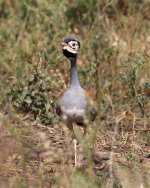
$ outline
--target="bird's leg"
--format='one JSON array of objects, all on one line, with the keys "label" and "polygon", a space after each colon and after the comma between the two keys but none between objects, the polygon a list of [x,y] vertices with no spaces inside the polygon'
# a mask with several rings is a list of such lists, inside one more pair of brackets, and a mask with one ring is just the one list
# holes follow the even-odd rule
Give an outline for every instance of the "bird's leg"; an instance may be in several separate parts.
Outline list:
[{"label": "bird's leg", "polygon": [[77,167],[77,140],[75,139],[73,139],[74,147],[74,155],[75,159],[74,157],[75,161],[75,167]]},{"label": "bird's leg", "polygon": [[85,119],[83,126],[84,125],[83,127],[84,131],[84,136],[86,136],[87,135],[89,126],[88,127],[88,123]]},{"label": "bird's leg", "polygon": [[88,127],[85,123],[84,128],[84,136],[86,136],[88,131]]},{"label": "bird's leg", "polygon": [[68,121],[67,126],[68,128],[71,133],[72,140],[76,139],[75,134],[73,128],[73,124],[69,122]]},{"label": "bird's leg", "polygon": [[67,126],[70,131],[72,135],[73,142],[74,148],[74,157],[75,163],[75,167],[77,167],[77,140],[75,136],[75,134],[73,128],[73,124],[71,123],[67,123]]}]

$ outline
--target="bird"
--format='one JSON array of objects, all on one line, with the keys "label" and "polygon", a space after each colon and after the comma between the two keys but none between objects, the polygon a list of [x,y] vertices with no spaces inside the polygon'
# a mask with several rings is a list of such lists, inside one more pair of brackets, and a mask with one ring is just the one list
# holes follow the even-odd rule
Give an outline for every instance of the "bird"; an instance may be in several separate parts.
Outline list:
[{"label": "bird", "polygon": [[[80,126],[83,127],[84,131],[84,135],[86,135],[88,131],[88,126],[90,122],[94,120],[97,114],[96,110],[91,104],[85,89],[81,86],[78,75],[77,66],[77,61],[78,55],[80,48],[80,43],[78,39],[71,37],[67,37],[69,38],[65,38],[61,44],[62,48],[63,55],[70,61],[70,86],[66,89],[58,100],[56,111],[59,116],[61,116],[62,120],[63,120],[70,131],[71,132],[73,141],[75,145],[75,154],[76,152],[76,148],[77,140],[74,132],[73,125],[75,124]],[[76,158],[75,160],[75,165],[76,163]]]}]

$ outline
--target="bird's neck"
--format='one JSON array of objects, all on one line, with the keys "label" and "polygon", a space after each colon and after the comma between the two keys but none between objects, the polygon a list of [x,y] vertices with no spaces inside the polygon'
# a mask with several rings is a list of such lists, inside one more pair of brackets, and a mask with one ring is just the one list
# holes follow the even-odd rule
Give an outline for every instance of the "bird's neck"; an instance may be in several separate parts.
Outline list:
[{"label": "bird's neck", "polygon": [[74,58],[70,58],[71,67],[70,72],[70,86],[80,86],[80,84],[77,71],[77,58],[76,57]]}]

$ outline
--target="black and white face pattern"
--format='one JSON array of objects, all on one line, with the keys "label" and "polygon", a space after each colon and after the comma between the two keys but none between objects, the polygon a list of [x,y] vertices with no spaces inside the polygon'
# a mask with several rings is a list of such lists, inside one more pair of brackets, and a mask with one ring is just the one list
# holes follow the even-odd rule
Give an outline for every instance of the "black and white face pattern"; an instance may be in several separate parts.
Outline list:
[{"label": "black and white face pattern", "polygon": [[80,47],[80,45],[79,41],[73,38],[66,38],[62,44],[62,48],[63,52],[66,57],[74,57],[78,54]]},{"label": "black and white face pattern", "polygon": [[63,46],[63,50],[68,50],[66,51],[70,52],[74,54],[77,54],[79,51],[79,47],[80,49],[78,42],[76,41],[71,41],[67,43],[68,44]]}]

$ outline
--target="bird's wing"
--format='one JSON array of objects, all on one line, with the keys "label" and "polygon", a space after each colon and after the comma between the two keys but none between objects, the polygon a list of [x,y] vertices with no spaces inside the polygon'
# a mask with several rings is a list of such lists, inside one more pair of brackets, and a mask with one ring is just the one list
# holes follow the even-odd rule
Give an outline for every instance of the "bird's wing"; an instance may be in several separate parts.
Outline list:
[{"label": "bird's wing", "polygon": [[91,121],[94,121],[97,115],[97,109],[93,107],[92,106],[91,113],[92,114],[91,117],[92,115]]},{"label": "bird's wing", "polygon": [[95,107],[91,104],[89,102],[88,107],[88,117],[90,121],[94,121],[97,115],[97,111]]},{"label": "bird's wing", "polygon": [[[93,96],[92,98],[91,93],[91,92],[89,92],[86,90],[85,90],[87,98],[88,98],[89,103],[88,107],[88,111],[90,118],[91,121],[94,121],[97,115],[97,108],[95,103],[93,99],[95,97]],[[92,93],[94,96],[95,94]]]}]

